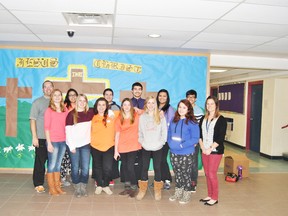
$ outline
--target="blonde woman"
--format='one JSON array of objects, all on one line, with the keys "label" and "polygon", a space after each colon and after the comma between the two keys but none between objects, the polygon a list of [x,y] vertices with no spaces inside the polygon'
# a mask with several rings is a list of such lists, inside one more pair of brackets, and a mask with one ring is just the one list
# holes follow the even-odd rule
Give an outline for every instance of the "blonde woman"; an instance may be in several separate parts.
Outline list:
[{"label": "blonde woman", "polygon": [[49,194],[54,195],[65,194],[65,192],[61,189],[60,184],[60,171],[62,159],[65,153],[66,147],[66,140],[65,127],[66,117],[69,111],[65,107],[63,101],[62,93],[59,89],[55,89],[51,94],[49,106],[45,112],[44,117],[44,127],[46,139],[46,142],[48,153],[47,178],[49,190]]},{"label": "blonde woman", "polygon": [[68,115],[66,119],[66,141],[70,151],[71,165],[71,175],[75,190],[75,196],[78,198],[82,196],[88,196],[86,188],[88,181],[89,175],[90,153],[91,131],[91,121],[94,115],[93,109],[89,109],[87,96],[83,94],[79,94],[76,100],[76,105],[74,109]]},{"label": "blonde woman", "polygon": [[142,162],[143,164],[141,176],[141,180],[138,181],[139,188],[139,192],[136,198],[138,200],[142,200],[146,193],[148,185],[148,172],[150,161],[151,156],[153,160],[154,174],[154,190],[155,200],[161,200],[161,190],[163,186],[163,182],[161,180],[161,166],[162,152],[162,148],[165,144],[167,140],[167,126],[165,118],[160,118],[159,112],[156,100],[152,95],[145,100],[144,107],[144,113],[140,116],[139,123],[139,136],[138,140],[142,147]]}]

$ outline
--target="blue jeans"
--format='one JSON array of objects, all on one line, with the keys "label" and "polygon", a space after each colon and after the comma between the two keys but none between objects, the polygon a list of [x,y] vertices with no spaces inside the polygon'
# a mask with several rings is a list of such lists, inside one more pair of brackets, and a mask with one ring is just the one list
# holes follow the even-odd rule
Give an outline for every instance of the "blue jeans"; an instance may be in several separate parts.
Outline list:
[{"label": "blue jeans", "polygon": [[82,183],[87,184],[88,182],[89,174],[90,154],[90,144],[87,144],[87,145],[77,148],[76,149],[76,153],[73,153],[69,151],[71,162],[71,172],[72,182],[75,184]]},{"label": "blue jeans", "polygon": [[[48,152],[48,159],[47,172],[50,173],[56,172],[60,172],[61,167],[61,163],[64,155],[65,154],[66,146],[66,142],[64,141],[62,142],[52,142],[54,149],[52,153]],[[47,146],[47,143],[46,144]]]}]

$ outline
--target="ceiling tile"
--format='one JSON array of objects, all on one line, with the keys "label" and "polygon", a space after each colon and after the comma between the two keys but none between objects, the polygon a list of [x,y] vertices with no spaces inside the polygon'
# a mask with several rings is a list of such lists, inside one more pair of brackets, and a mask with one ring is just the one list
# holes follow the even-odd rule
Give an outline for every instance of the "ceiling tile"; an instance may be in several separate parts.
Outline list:
[{"label": "ceiling tile", "polygon": [[226,34],[206,33],[200,33],[200,34],[193,38],[192,41],[208,42],[217,43],[226,43],[245,44],[261,44],[265,42],[270,41],[275,39],[275,37],[254,36],[246,35],[238,35]]},{"label": "ceiling tile", "polygon": [[282,6],[288,6],[288,1],[286,0],[246,0],[245,3],[249,3],[260,4],[267,5]]},{"label": "ceiling tile", "polygon": [[124,38],[116,38],[113,40],[113,44],[116,45],[129,45],[133,44],[137,46],[154,47],[172,47],[172,48],[176,47],[180,47],[185,41],[171,40],[165,40],[158,38],[145,38],[147,39],[129,38],[128,40]]},{"label": "ceiling tile", "polygon": [[198,49],[213,50],[220,50],[233,51],[246,50],[252,46],[252,45],[243,44],[219,43],[201,42],[193,41],[191,41],[182,46],[182,48]]},{"label": "ceiling tile", "polygon": [[221,18],[223,20],[229,20],[240,21],[251,22],[273,24],[283,24],[287,25],[288,23],[288,7],[271,6],[263,5],[246,4],[242,4]]},{"label": "ceiling tile", "polygon": [[196,19],[180,18],[159,17],[137,16],[121,15],[117,15],[115,25],[115,27],[127,28],[144,29],[166,30],[183,31],[183,30],[188,31],[201,31],[213,22],[213,20]]},{"label": "ceiling tile", "polygon": [[281,47],[283,46],[288,48],[288,38],[286,37],[287,38],[283,38],[277,39],[265,44],[266,47],[266,45],[269,46],[280,46],[278,47],[282,46]]},{"label": "ceiling tile", "polygon": [[205,32],[210,33],[222,33],[233,34],[248,35],[246,34],[257,36],[266,36],[277,37],[281,37],[288,34],[288,25],[279,25],[271,24],[253,23],[245,22],[229,21],[219,21],[205,29]]},{"label": "ceiling tile", "polygon": [[11,33],[13,34],[9,33],[0,33],[0,42],[1,40],[10,41],[18,41],[35,42],[40,41],[35,35],[31,34],[19,34]]},{"label": "ceiling tile", "polygon": [[0,23],[7,24],[13,24],[20,23],[15,16],[11,15],[12,14],[5,10],[0,10]]},{"label": "ceiling tile", "polygon": [[152,0],[139,1],[133,0],[122,0],[117,2],[117,14],[143,15],[156,16],[172,17],[193,18],[216,19],[223,15],[223,13],[227,12],[237,5],[237,3],[231,2],[216,1],[186,0],[181,0],[181,2],[177,1],[157,0],[158,1]]},{"label": "ceiling tile", "polygon": [[264,53],[271,54],[275,53],[276,54],[288,54],[288,48],[287,44],[286,46],[271,46],[264,45],[256,47],[255,47],[248,50],[249,51],[259,52]]},{"label": "ceiling tile", "polygon": [[1,3],[7,8],[11,10],[33,11],[54,12],[80,12],[93,13],[91,12],[100,13],[114,13],[115,5],[115,0],[81,0],[83,1],[75,0],[48,0],[50,1],[44,0],[33,0],[25,1],[25,4],[23,4],[23,0],[1,0]]},{"label": "ceiling tile", "polygon": [[54,13],[50,12],[44,12],[36,11],[38,12],[24,11],[13,11],[13,14],[25,24],[32,24],[51,25],[67,25],[66,21],[64,17],[61,13],[57,12]]},{"label": "ceiling tile", "polygon": [[153,34],[156,33],[161,35],[161,39],[166,40],[178,40],[185,41],[189,40],[192,36],[196,35],[198,32],[187,32],[173,31],[157,30],[157,31],[153,29],[144,29],[146,30],[140,29],[135,29],[119,28],[115,28],[114,35],[114,37],[119,38],[131,37],[132,38],[147,39],[149,34]]},{"label": "ceiling tile", "polygon": [[20,24],[1,24],[0,22],[0,32],[3,33],[14,33],[18,34],[20,33],[27,34],[31,34],[31,31],[24,26]]}]

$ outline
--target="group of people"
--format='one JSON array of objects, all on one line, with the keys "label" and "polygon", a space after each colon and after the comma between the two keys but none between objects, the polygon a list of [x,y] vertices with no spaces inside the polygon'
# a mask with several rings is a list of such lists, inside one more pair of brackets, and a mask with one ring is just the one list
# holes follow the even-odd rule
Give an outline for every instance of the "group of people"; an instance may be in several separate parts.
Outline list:
[{"label": "group of people", "polygon": [[141,98],[143,87],[139,82],[134,83],[131,88],[133,97],[123,99],[120,107],[113,100],[113,90],[109,88],[104,90],[103,96],[97,99],[93,108],[89,108],[86,95],[77,93],[75,89],[69,89],[64,101],[61,90],[53,88],[53,83],[47,79],[42,86],[44,95],[33,102],[30,115],[30,121],[32,136],[32,143],[35,148],[35,160],[33,174],[33,183],[37,192],[44,192],[45,163],[47,159],[47,181],[49,189],[49,194],[58,196],[65,193],[61,187],[61,180],[66,174],[60,175],[61,165],[65,168],[71,160],[71,177],[75,190],[75,197],[88,196],[87,187],[89,176],[90,154],[92,155],[92,177],[95,181],[96,189],[94,194],[99,195],[103,192],[109,195],[113,194],[109,187],[111,180],[119,177],[119,170],[118,161],[121,161],[120,172],[121,181],[124,185],[124,190],[118,194],[142,200],[146,193],[148,186],[148,172],[151,157],[153,162],[154,178],[153,186],[155,200],[161,200],[161,189],[169,189],[172,179],[167,159],[169,149],[171,162],[175,177],[175,194],[168,199],[172,201],[178,200],[181,205],[189,202],[191,198],[191,193],[196,192],[198,173],[198,153],[200,147],[202,154],[202,159],[207,182],[208,196],[200,200],[206,205],[214,205],[218,203],[218,187],[217,172],[224,150],[223,144],[226,131],[226,122],[224,117],[220,115],[218,99],[212,96],[208,97],[205,104],[205,113],[196,105],[197,93],[194,89],[186,92],[186,99],[180,100],[175,111],[170,104],[170,98],[167,90],[161,88],[156,97],[150,96],[145,99]]}]

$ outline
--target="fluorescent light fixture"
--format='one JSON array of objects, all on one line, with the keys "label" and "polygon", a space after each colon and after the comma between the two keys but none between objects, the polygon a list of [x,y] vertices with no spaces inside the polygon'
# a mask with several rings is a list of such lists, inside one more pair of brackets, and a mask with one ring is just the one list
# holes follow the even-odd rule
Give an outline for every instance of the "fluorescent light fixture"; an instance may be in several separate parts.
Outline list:
[{"label": "fluorescent light fixture", "polygon": [[224,69],[210,69],[210,72],[213,73],[218,73],[225,72],[228,70]]},{"label": "fluorescent light fixture", "polygon": [[162,36],[159,34],[149,34],[148,37],[153,38],[158,38]]}]

